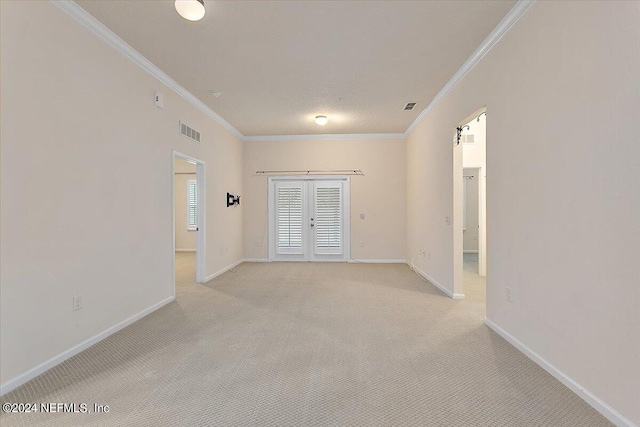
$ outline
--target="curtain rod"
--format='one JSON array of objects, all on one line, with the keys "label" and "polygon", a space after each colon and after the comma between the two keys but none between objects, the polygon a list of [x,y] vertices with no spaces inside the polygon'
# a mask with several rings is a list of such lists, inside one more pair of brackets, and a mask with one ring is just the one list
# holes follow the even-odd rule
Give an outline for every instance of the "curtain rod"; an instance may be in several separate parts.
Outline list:
[{"label": "curtain rod", "polygon": [[349,169],[347,170],[260,170],[256,171],[256,175],[272,175],[283,174],[306,175],[355,175],[364,176],[363,172],[359,169]]}]

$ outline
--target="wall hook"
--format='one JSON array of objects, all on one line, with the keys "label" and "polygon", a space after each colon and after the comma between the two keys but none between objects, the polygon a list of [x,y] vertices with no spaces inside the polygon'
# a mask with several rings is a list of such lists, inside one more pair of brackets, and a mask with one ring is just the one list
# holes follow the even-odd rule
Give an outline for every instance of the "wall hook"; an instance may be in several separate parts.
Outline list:
[{"label": "wall hook", "polygon": [[459,145],[463,130],[466,128],[468,130],[470,130],[470,126],[468,125],[463,125],[465,126],[460,126],[456,128],[457,132],[457,139],[456,146]]}]

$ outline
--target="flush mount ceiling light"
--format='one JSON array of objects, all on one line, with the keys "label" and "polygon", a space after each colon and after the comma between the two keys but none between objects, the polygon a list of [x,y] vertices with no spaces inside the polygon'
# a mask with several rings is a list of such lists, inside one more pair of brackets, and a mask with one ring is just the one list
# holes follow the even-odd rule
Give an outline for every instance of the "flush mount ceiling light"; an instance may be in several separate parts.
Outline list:
[{"label": "flush mount ceiling light", "polygon": [[205,14],[204,0],[175,0],[175,7],[180,16],[190,21],[197,21],[203,18]]},{"label": "flush mount ceiling light", "polygon": [[324,126],[325,125],[328,123],[328,118],[325,116],[316,116],[315,119],[315,123],[318,125]]}]

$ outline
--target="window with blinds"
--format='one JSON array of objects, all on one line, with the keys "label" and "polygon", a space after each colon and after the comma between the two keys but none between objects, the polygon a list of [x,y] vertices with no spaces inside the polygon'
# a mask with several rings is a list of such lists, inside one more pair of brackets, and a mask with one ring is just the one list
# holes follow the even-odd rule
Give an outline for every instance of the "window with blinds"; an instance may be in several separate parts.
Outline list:
[{"label": "window with blinds", "polygon": [[342,206],[341,187],[317,187],[315,205],[316,206],[315,229],[316,236],[315,243],[317,249],[328,248],[340,249],[342,245]]},{"label": "window with blinds", "polygon": [[197,180],[187,180],[187,201],[188,203],[187,210],[188,208],[187,215],[188,220],[187,229],[191,231],[194,231],[198,229],[197,200]]},{"label": "window with blinds", "polygon": [[279,249],[286,249],[291,248],[302,249],[303,219],[303,196],[301,187],[295,187],[279,186],[277,190],[276,200],[277,204],[276,210],[277,220],[277,240]]}]

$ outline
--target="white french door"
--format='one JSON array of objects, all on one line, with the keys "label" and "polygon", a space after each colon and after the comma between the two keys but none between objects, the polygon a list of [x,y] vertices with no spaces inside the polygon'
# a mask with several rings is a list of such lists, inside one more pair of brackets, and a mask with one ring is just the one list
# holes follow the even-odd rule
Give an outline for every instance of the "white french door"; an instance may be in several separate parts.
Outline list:
[{"label": "white french door", "polygon": [[349,224],[348,179],[274,179],[270,179],[270,234],[271,238],[270,259],[277,261],[349,261]]}]

